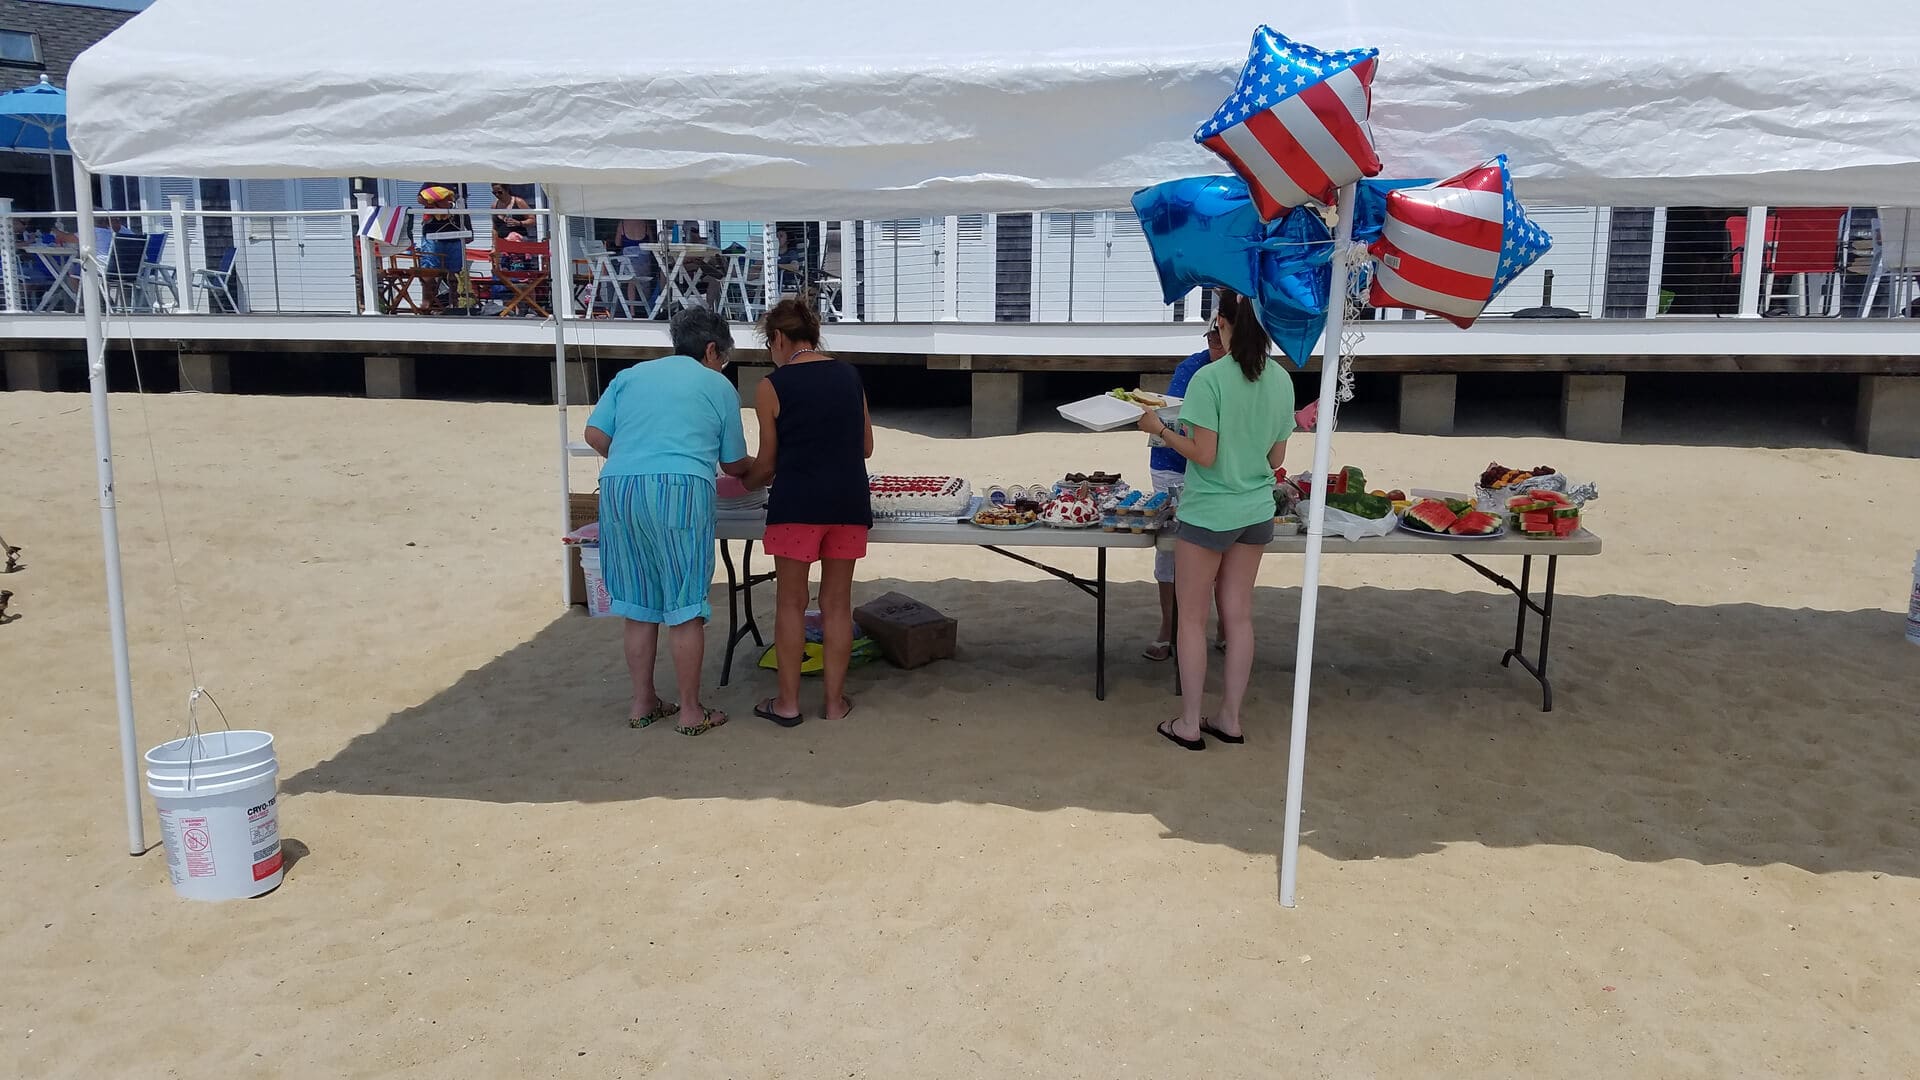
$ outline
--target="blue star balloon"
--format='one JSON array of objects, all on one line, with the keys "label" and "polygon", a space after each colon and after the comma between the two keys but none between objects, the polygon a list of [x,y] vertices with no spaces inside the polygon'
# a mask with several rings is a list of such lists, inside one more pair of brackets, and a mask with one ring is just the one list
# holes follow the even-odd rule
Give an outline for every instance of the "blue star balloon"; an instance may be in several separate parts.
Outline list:
[{"label": "blue star balloon", "polygon": [[1224,287],[1253,300],[1265,328],[1278,347],[1299,367],[1306,363],[1325,326],[1330,279],[1331,235],[1316,211],[1300,207],[1273,223],[1262,222],[1247,185],[1235,176],[1189,177],[1141,190],[1132,200],[1153,255],[1165,302],[1173,304],[1198,287]]},{"label": "blue star balloon", "polygon": [[1196,132],[1194,140],[1220,156],[1248,185],[1263,220],[1275,220],[1288,209],[1316,201],[1331,205],[1340,187],[1382,171],[1370,132],[1371,86],[1379,62],[1376,48],[1328,52],[1291,40],[1263,25],[1255,32],[1249,56],[1233,93]]}]

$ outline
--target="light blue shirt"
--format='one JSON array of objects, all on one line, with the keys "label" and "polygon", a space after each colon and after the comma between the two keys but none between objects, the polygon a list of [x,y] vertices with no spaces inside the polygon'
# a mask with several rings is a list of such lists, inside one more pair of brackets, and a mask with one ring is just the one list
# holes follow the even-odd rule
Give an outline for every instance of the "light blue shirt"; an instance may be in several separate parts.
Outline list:
[{"label": "light blue shirt", "polygon": [[642,362],[616,375],[587,422],[612,438],[608,457],[600,472],[605,475],[682,474],[714,479],[719,463],[738,461],[747,456],[737,391],[725,376],[689,357],[676,355]]}]

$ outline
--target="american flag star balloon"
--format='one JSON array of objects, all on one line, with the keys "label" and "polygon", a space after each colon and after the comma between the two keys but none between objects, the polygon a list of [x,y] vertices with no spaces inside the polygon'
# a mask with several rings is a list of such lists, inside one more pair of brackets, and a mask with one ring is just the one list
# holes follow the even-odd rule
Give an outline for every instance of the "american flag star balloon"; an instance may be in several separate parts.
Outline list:
[{"label": "american flag star balloon", "polygon": [[1551,237],[1528,217],[1515,197],[1505,155],[1453,177],[1429,185],[1394,190],[1387,196],[1385,221],[1379,238],[1368,248],[1376,259],[1369,301],[1376,308],[1408,308],[1426,311],[1465,327],[1471,326],[1494,296],[1551,248]]},{"label": "american flag star balloon", "polygon": [[1332,205],[1340,187],[1382,171],[1368,124],[1378,51],[1370,48],[1329,53],[1291,40],[1264,25],[1255,32],[1250,54],[1233,93],[1196,133],[1194,140],[1220,156],[1250,187],[1261,219],[1271,221],[1290,209],[1315,200]]}]

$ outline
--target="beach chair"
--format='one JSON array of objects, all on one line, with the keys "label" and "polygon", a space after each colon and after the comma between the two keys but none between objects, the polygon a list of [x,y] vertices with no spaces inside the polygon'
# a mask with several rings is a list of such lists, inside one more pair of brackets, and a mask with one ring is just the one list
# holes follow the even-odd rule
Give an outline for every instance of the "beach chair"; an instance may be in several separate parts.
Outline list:
[{"label": "beach chair", "polygon": [[[148,234],[136,276],[135,287],[147,311],[172,311],[179,308],[181,300],[176,268],[163,262],[168,238],[168,233]],[[163,303],[160,296],[163,291],[171,298]]]},{"label": "beach chair", "polygon": [[139,271],[147,245],[147,237],[139,234],[112,234],[107,251],[107,261],[104,276],[109,311],[123,313],[143,309],[139,287]]},{"label": "beach chair", "polygon": [[1888,284],[1887,317],[1906,317],[1920,287],[1920,212],[1912,208],[1879,207],[1872,256],[1859,313],[1864,318],[1870,313],[1882,283]]},{"label": "beach chair", "polygon": [[623,256],[612,254],[600,242],[589,242],[584,245],[583,255],[589,267],[589,282],[583,294],[583,318],[596,318],[601,307],[603,293],[606,297],[605,312],[610,316],[618,309],[627,320],[635,317],[628,293],[638,274],[631,262]]},{"label": "beach chair", "polygon": [[224,311],[244,315],[248,310],[235,276],[236,248],[228,248],[223,255],[217,268],[195,270],[189,287],[196,290],[204,290],[208,296],[210,310],[216,313]]}]

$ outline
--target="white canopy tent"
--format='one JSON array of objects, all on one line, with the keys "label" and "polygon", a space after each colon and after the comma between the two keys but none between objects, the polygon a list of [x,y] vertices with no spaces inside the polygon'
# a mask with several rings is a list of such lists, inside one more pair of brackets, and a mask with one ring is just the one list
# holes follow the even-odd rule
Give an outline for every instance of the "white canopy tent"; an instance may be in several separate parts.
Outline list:
[{"label": "white canopy tent", "polygon": [[[655,5],[641,14],[626,0],[583,0],[539,13],[507,0],[474,0],[459,9],[460,22],[499,28],[500,51],[422,48],[417,32],[449,18],[444,6],[359,0],[305,7],[246,0],[161,0],[80,57],[71,71],[69,135],[80,169],[123,174],[246,177],[374,175],[543,183],[559,211],[604,216],[837,218],[1121,207],[1139,186],[1223,168],[1189,138],[1231,89],[1255,26],[1266,23],[1321,48],[1380,47],[1373,130],[1389,176],[1444,176],[1500,152],[1512,154],[1519,195],[1535,204],[1904,204],[1920,191],[1920,17],[1900,0],[1858,0],[1839,20],[1778,0],[1673,5],[1669,0],[1617,0],[1600,10],[1522,0],[1479,0],[1444,18],[1425,0],[1291,4],[1222,0],[1195,11],[1139,0],[1051,4],[988,0],[926,16],[886,0],[821,0],[815,4]],[[132,852],[144,850],[113,498],[98,280],[85,288],[90,368]],[[1293,900],[1322,508],[1311,519],[1283,852],[1283,903]],[[556,344],[563,515],[566,489],[564,345]],[[1327,471],[1332,423],[1316,436],[1315,473]],[[1333,363],[1322,379],[1323,416],[1333,416]],[[91,206],[82,206],[82,245],[91,244]]]}]

